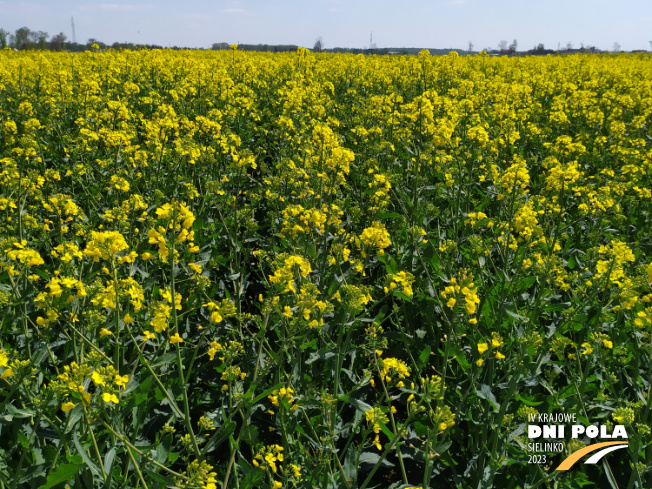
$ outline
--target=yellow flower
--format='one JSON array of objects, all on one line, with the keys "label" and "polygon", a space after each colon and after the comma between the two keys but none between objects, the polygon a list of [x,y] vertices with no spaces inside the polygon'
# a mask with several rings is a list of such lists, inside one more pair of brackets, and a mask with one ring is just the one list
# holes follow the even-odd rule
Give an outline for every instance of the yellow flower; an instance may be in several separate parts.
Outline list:
[{"label": "yellow flower", "polygon": [[111,393],[106,392],[102,394],[102,399],[107,403],[112,403],[116,404],[120,403],[118,398],[115,394],[111,394]]},{"label": "yellow flower", "polygon": [[488,350],[488,344],[486,343],[479,343],[477,346],[479,353],[482,354]]},{"label": "yellow flower", "polygon": [[7,355],[1,348],[0,350],[0,367],[6,367],[8,364],[8,360],[9,360]]},{"label": "yellow flower", "polygon": [[375,446],[379,451],[382,450],[382,446],[379,440],[379,435],[376,435],[374,440],[373,443]]},{"label": "yellow flower", "polygon": [[613,342],[609,340],[605,339],[604,338],[603,343],[604,347],[611,349],[613,348]]},{"label": "yellow flower", "polygon": [[170,344],[174,344],[183,342],[184,341],[177,332],[170,338]]},{"label": "yellow flower", "polygon": [[103,386],[105,385],[105,381],[101,374],[96,370],[92,373],[91,378],[96,386]]},{"label": "yellow flower", "polygon": [[62,403],[61,410],[67,413],[75,407],[75,404],[71,402],[67,402],[63,404]]},{"label": "yellow flower", "polygon": [[105,328],[103,328],[100,332],[100,337],[109,336],[107,335],[112,335],[112,332],[109,330]]},{"label": "yellow flower", "polygon": [[504,359],[505,357],[501,352],[497,351],[496,350],[495,356],[496,358],[500,360],[500,359]]},{"label": "yellow flower", "polygon": [[119,387],[126,388],[126,384],[127,384],[129,380],[129,376],[125,374],[125,375],[121,376],[118,374],[116,374],[114,380],[114,384],[118,386]]},{"label": "yellow flower", "polygon": [[360,236],[361,241],[368,246],[378,248],[379,251],[383,250],[391,245],[390,236],[384,225],[379,222],[374,222],[372,226],[364,230]]}]

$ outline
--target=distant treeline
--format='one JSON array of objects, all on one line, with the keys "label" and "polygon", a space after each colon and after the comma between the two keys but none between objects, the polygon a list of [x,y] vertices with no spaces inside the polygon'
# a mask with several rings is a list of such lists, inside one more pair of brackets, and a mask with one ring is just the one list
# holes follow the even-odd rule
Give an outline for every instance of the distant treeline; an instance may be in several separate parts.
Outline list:
[{"label": "distant treeline", "polygon": [[[0,48],[12,48],[18,50],[44,50],[78,52],[94,49],[127,49],[131,50],[142,49],[164,49],[162,45],[125,42],[115,42],[110,45],[92,38],[85,43],[68,42],[67,37],[63,32],[52,36],[43,31],[33,31],[27,27],[23,27],[12,33],[0,27]],[[517,44],[516,39],[507,49],[505,40],[500,43],[504,44],[502,49],[489,50],[487,54],[516,56],[558,54],[589,53],[598,53],[603,52],[592,46],[573,49],[569,44],[566,49],[557,50],[545,49],[543,43],[528,51],[516,51]],[[321,38],[319,41],[319,49],[312,48],[320,52],[389,55],[416,55],[424,48],[344,48],[338,47],[327,49],[322,48]],[[299,45],[255,44],[238,44],[238,50],[247,51],[272,52],[292,52],[298,49]],[[429,48],[430,55],[444,55],[454,50],[461,55],[478,54],[478,51],[448,48],[449,49],[437,49]],[[225,50],[230,49],[231,44],[224,42],[212,44],[211,50]],[[167,47],[167,49],[198,49],[177,46]],[[633,53],[646,51],[632,51]]]},{"label": "distant treeline", "polygon": [[[127,42],[116,42],[110,45],[92,38],[85,43],[67,42],[67,37],[62,31],[58,34],[51,36],[45,31],[33,31],[27,27],[22,27],[12,33],[4,29],[0,28],[0,48],[12,48],[18,50],[42,50],[61,51],[80,52],[92,49],[95,44],[100,49],[105,49],[109,48],[116,49],[163,49],[163,46],[152,44],[142,44]],[[176,46],[169,49],[190,49]]]},{"label": "distant treeline", "polygon": [[[417,54],[424,49],[422,48],[348,48],[337,47],[328,49],[322,48],[319,52],[360,54],[377,54],[381,55],[394,54]],[[299,46],[295,45],[246,44],[238,44],[238,50],[248,51],[271,52],[279,52],[296,51]],[[230,44],[225,42],[212,44],[212,50],[225,50],[230,49]],[[428,49],[432,55],[443,55],[449,53],[452,49]],[[472,53],[464,50],[455,50],[460,54],[470,54]]]}]

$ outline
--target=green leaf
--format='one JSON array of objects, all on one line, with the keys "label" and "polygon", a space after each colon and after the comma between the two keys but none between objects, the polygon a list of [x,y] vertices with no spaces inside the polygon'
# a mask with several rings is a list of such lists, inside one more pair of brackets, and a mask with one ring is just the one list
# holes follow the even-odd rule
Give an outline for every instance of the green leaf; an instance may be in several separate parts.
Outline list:
[{"label": "green leaf", "polygon": [[84,467],[83,465],[71,464],[61,464],[52,472],[48,475],[46,483],[40,486],[39,489],[49,489],[63,482],[74,479],[75,475]]},{"label": "green leaf", "polygon": [[463,352],[459,351],[461,352],[456,352],[455,357],[456,360],[460,365],[462,368],[467,369],[471,366],[467,360]]},{"label": "green leaf", "polygon": [[17,408],[11,404],[7,404],[5,407],[7,412],[15,418],[26,418],[34,416],[35,414],[34,412],[26,409]]},{"label": "green leaf", "polygon": [[251,489],[261,487],[258,483],[264,478],[264,471],[257,467],[248,471],[246,475],[240,483],[239,485],[240,489]]},{"label": "green leaf", "polygon": [[317,348],[317,340],[316,338],[308,342],[302,343],[300,347],[301,350],[304,350],[310,348],[314,350],[318,349]]},{"label": "green leaf", "polygon": [[113,463],[115,459],[116,453],[117,451],[114,445],[106,454],[104,458],[104,465],[105,473],[109,476],[105,482],[104,487],[110,489],[111,487],[112,474],[112,470]]},{"label": "green leaf", "polygon": [[176,353],[166,353],[162,355],[161,355],[156,362],[150,364],[152,368],[172,363],[177,360],[176,359]]},{"label": "green leaf", "polygon": [[[365,463],[375,465],[380,459],[380,455],[372,452],[364,452],[360,454],[359,462],[360,464]],[[381,466],[386,467],[394,467],[394,464],[385,459],[381,461]]]},{"label": "green leaf", "polygon": [[79,454],[82,458],[86,464],[91,470],[95,474],[99,476],[101,472],[100,468],[92,461],[80,443],[77,432],[74,432],[73,437],[73,442]]},{"label": "green leaf", "polygon": [[526,405],[529,406],[537,406],[543,404],[543,401],[532,401],[525,398],[519,395],[518,394],[515,398],[515,399],[520,401]]},{"label": "green leaf", "polygon": [[412,302],[412,297],[405,294],[399,291],[394,291],[393,293],[394,297],[396,297],[404,300],[408,302]]},{"label": "green leaf", "polygon": [[347,402],[348,402],[352,405],[357,409],[363,412],[364,412],[368,411],[372,409],[372,406],[364,402],[359,400],[352,397],[348,397],[340,398],[340,400]]},{"label": "green leaf", "polygon": [[261,400],[262,399],[270,395],[274,390],[278,390],[285,386],[285,384],[283,383],[279,383],[274,386],[266,390],[254,398],[251,404],[255,404]]},{"label": "green leaf", "polygon": [[18,431],[18,433],[17,434],[19,443],[24,447],[22,448],[28,449],[29,447],[29,442],[27,438],[22,432],[23,431]]},{"label": "green leaf", "polygon": [[500,405],[491,391],[491,389],[487,384],[483,384],[479,386],[475,391],[479,398],[486,399],[493,406],[494,412],[498,412]]},{"label": "green leaf", "polygon": [[516,288],[517,292],[525,291],[529,289],[536,281],[536,277],[532,276],[521,279],[520,281],[519,281]]},{"label": "green leaf", "polygon": [[143,468],[147,474],[154,480],[158,481],[163,486],[156,486],[159,487],[169,487],[173,486],[174,482],[171,476],[166,477],[162,475],[147,467]]},{"label": "green leaf", "polygon": [[505,312],[509,315],[522,322],[529,322],[529,318],[522,316],[512,311],[506,310],[505,308]]},{"label": "green leaf", "polygon": [[235,421],[231,421],[219,427],[219,429],[211,439],[204,449],[204,452],[207,453],[212,450],[218,447],[227,439],[232,436],[235,430],[237,425]]},{"label": "green leaf", "polygon": [[420,352],[419,359],[419,368],[423,368],[426,364],[431,352],[431,351],[430,347],[426,347],[425,349]]},{"label": "green leaf", "polygon": [[166,464],[170,450],[171,443],[172,439],[172,436],[164,436],[162,441],[157,445],[156,449],[156,453],[154,459],[157,462],[161,464]]},{"label": "green leaf", "polygon": [[377,419],[376,423],[380,426],[381,430],[388,438],[390,442],[394,441],[395,437],[396,437],[392,431],[381,421]]},{"label": "green leaf", "polygon": [[343,466],[344,471],[344,475],[348,482],[352,482],[352,481],[357,479],[357,475],[356,452],[352,444],[347,451]]}]

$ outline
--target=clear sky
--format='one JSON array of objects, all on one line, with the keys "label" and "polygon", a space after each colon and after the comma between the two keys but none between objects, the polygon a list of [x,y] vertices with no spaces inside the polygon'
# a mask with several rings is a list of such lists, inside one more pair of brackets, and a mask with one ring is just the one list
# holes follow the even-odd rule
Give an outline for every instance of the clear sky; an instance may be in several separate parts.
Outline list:
[{"label": "clear sky", "polygon": [[248,0],[138,0],[129,2],[118,0],[112,2],[72,0],[0,0],[0,27],[12,32],[23,26],[53,34],[63,32],[72,41],[71,19],[74,15],[77,42],[84,43],[91,37],[111,45],[115,41],[170,46],[209,47],[215,42],[259,44],[294,44],[311,48],[318,36],[322,37],[325,48],[342,47],[369,48],[370,32],[377,47],[467,48],[471,41],[475,50],[497,47],[502,39],[509,44],[516,38],[519,50],[527,50],[542,42],[546,48],[593,46],[609,51],[617,42],[622,50],[651,49],[652,33],[652,0],[425,0],[421,1],[373,0]]}]

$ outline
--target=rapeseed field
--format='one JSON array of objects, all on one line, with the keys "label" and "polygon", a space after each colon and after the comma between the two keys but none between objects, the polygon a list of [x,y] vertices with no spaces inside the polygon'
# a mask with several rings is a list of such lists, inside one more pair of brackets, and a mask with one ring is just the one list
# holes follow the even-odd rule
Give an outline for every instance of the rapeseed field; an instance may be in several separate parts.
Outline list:
[{"label": "rapeseed field", "polygon": [[[244,53],[233,46],[229,51],[91,51],[83,53],[0,52],[0,488],[453,488],[644,488],[652,485],[652,287],[652,58],[648,55],[579,55],[536,57],[446,56],[367,56],[315,54],[303,49],[287,54]],[[602,434],[535,439],[530,430],[541,414],[574,416],[578,425],[602,425]],[[608,438],[621,426],[628,446],[594,463],[556,471],[561,461],[580,448]],[[538,451],[531,443],[558,442]]]}]

